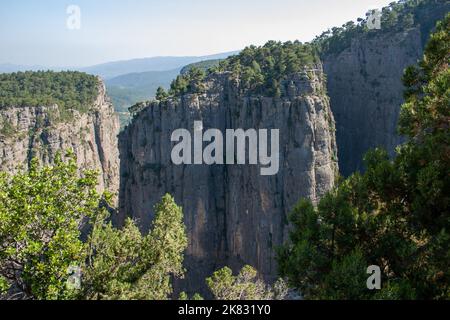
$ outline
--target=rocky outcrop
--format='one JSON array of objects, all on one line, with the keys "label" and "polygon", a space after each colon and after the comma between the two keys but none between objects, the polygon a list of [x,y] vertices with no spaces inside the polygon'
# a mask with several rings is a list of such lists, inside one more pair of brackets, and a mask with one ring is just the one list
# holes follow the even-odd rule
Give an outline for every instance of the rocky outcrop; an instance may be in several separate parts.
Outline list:
[{"label": "rocky outcrop", "polygon": [[397,127],[400,110],[403,101],[403,90],[402,77],[405,68],[418,62],[422,57],[424,48],[433,29],[438,21],[442,19],[450,9],[450,1],[436,1],[420,7],[414,19],[414,27],[407,28],[399,25],[397,30],[386,31],[381,24],[381,30],[375,30],[359,35],[352,39],[349,46],[339,53],[325,53],[322,59],[327,80],[328,95],[331,101],[331,106],[336,122],[336,133],[338,149],[339,167],[342,174],[347,176],[356,171],[364,171],[363,157],[366,152],[376,147],[383,147],[393,156],[397,145],[404,140],[397,134]]},{"label": "rocky outcrop", "polygon": [[400,109],[403,99],[403,90],[402,77],[404,69],[408,66],[416,63],[422,52],[423,48],[420,31],[415,28],[401,33],[391,34],[384,34],[371,38],[357,38],[352,41],[351,47],[336,55],[329,55],[324,58],[324,70],[327,75],[328,87],[332,110],[336,120],[337,139],[340,171],[344,175],[348,175],[354,172],[363,170],[363,156],[370,149],[377,147],[385,147],[392,156],[396,146],[403,140],[397,133],[397,126]]},{"label": "rocky outcrop", "polygon": [[99,191],[106,189],[117,193],[119,183],[118,178],[119,165],[118,160],[117,137],[119,130],[119,123],[112,106],[106,95],[104,85],[100,84],[96,100],[88,113],[80,113],[76,111],[69,115],[60,109],[58,105],[34,107],[12,107],[0,109],[0,171],[15,172],[21,169],[26,169],[32,158],[36,158],[43,164],[51,164],[57,152],[72,149],[76,155],[79,168],[88,169],[97,169],[101,174],[99,181]]},{"label": "rocky outcrop", "polygon": [[[241,90],[239,81],[233,80],[229,73],[211,74],[205,81],[206,93],[185,95],[180,99],[152,103],[134,117],[132,122],[121,134],[119,140],[121,167],[120,208],[120,222],[128,215],[138,220],[143,230],[149,229],[154,214],[153,207],[165,193],[170,192],[182,207],[189,240],[185,261],[187,272],[186,280],[176,285],[190,291],[203,291],[204,279],[218,268],[226,264],[236,269],[245,264],[252,264],[269,280],[276,276],[276,266],[274,260],[274,249],[287,239],[287,215],[299,198],[306,197],[315,201],[333,186],[337,169],[334,120],[324,88],[325,84],[321,66],[293,76],[282,84],[283,94],[281,98],[272,98],[260,96],[249,96]],[[171,160],[172,141],[171,134],[175,129],[186,128],[193,134],[194,121],[203,121],[204,130],[215,128],[224,133],[226,129],[279,129],[280,164],[278,174],[270,176],[260,175],[260,165],[174,165]]]}]

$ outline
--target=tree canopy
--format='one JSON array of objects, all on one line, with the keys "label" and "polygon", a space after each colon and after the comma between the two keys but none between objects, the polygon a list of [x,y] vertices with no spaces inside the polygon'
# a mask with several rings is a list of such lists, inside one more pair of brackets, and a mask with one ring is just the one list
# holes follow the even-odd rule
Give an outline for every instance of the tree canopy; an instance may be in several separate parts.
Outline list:
[{"label": "tree canopy", "polygon": [[231,269],[227,267],[218,270],[210,277],[206,279],[207,284],[213,295],[216,300],[283,300],[287,294],[287,287],[283,280],[278,280],[273,287],[266,285],[259,277],[257,271],[252,267],[246,264],[240,271],[238,275],[234,276]]},{"label": "tree canopy", "polygon": [[187,246],[187,240],[182,211],[175,203],[173,198],[169,195],[165,195],[160,203],[155,206],[156,212],[152,230],[143,237],[133,220],[127,219],[122,229],[116,229],[101,216],[94,225],[93,230],[86,244],[87,248],[87,261],[84,273],[82,298],[92,299],[137,300],[164,300],[169,298],[172,293],[171,277],[180,277],[184,276],[183,261],[183,253]]},{"label": "tree canopy", "polygon": [[[367,171],[363,174],[356,173],[326,195],[316,207],[309,201],[302,199],[289,216],[292,227],[290,242],[280,249],[278,258],[281,275],[287,277],[290,285],[298,289],[308,298],[337,299],[450,299],[450,293],[450,196],[448,192],[450,188],[450,120],[450,72],[448,66],[450,55],[450,13],[437,27],[426,48],[424,57],[419,66],[408,68],[404,77],[406,102],[402,107],[399,130],[410,139],[398,147],[395,159],[391,160],[384,150],[375,150],[366,155]],[[366,270],[371,264],[381,267],[383,283],[382,290],[369,291],[366,286]]]},{"label": "tree canopy", "polygon": [[204,89],[203,81],[208,74],[219,72],[230,72],[236,78],[240,80],[242,90],[250,94],[262,94],[268,96],[280,96],[280,84],[286,77],[313,65],[319,61],[314,46],[296,41],[283,43],[274,41],[269,41],[262,47],[250,46],[241,51],[238,55],[232,56],[221,61],[206,72],[194,66],[188,69],[185,73],[178,76],[172,83],[169,93],[170,96],[178,96],[188,93],[202,93]]},{"label": "tree canopy", "polygon": [[[316,37],[312,43],[317,47],[321,54],[337,54],[349,47],[352,41],[359,38],[392,33],[407,30],[412,27],[419,27],[424,38],[426,37],[434,26],[437,21],[443,18],[445,14],[450,8],[448,1],[434,0],[401,0],[392,2],[381,10],[380,15],[380,29],[369,28],[368,21],[373,16],[378,13],[373,10],[368,11],[365,18],[359,18],[357,22],[350,21],[344,24],[340,27],[335,27],[324,32],[319,36]],[[425,38],[421,39],[425,42]]]},{"label": "tree canopy", "polygon": [[84,170],[79,178],[74,156],[70,152],[64,162],[61,156],[56,157],[54,166],[40,167],[36,160],[32,161],[29,171],[11,175],[4,173],[0,174],[0,296],[4,295],[10,299],[168,299],[172,293],[171,278],[183,276],[183,253],[187,245],[187,241],[181,208],[177,206],[170,195],[165,195],[155,208],[156,214],[151,231],[143,236],[133,220],[128,219],[120,230],[111,224],[109,214],[105,207],[109,199],[108,194],[101,195],[96,192],[97,172]]},{"label": "tree canopy", "polygon": [[11,107],[24,107],[47,106],[56,104],[63,109],[72,109],[84,112],[88,111],[92,106],[98,94],[99,81],[97,77],[83,73],[70,71],[64,72],[42,71],[34,72],[29,71],[7,74],[0,74],[0,108]]}]

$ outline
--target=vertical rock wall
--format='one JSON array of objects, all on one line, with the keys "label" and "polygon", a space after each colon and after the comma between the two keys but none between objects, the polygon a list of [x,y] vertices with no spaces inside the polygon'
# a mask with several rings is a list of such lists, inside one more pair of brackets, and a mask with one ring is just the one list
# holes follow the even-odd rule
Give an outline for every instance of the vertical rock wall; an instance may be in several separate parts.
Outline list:
[{"label": "vertical rock wall", "polygon": [[[274,249],[287,238],[287,215],[299,198],[304,197],[316,200],[333,186],[337,168],[333,118],[324,88],[324,77],[320,66],[314,70],[309,70],[295,75],[283,84],[283,96],[279,98],[249,96],[240,90],[239,82],[231,79],[229,73],[210,75],[206,81],[207,92],[201,95],[185,95],[181,99],[152,104],[140,112],[120,136],[119,143],[121,162],[120,210],[122,222],[127,214],[137,219],[144,230],[149,229],[154,214],[153,207],[168,191],[183,208],[189,241],[185,262],[187,273],[186,280],[177,285],[190,291],[203,290],[204,279],[218,268],[228,265],[236,269],[245,264],[254,265],[268,280],[276,276],[276,266],[274,260]],[[225,136],[225,129],[279,129],[280,165],[278,174],[271,176],[261,176],[259,165],[174,165],[171,160],[171,134],[175,129],[184,128],[189,130],[193,136],[194,121],[203,121],[204,130],[211,128],[220,129]]]},{"label": "vertical rock wall", "polygon": [[118,159],[117,136],[119,132],[119,123],[112,106],[106,95],[104,87],[102,83],[99,87],[98,97],[88,113],[81,113],[75,112],[70,119],[62,120],[60,110],[57,105],[36,107],[14,107],[4,108],[0,110],[0,163],[0,171],[15,172],[21,168],[26,169],[32,158],[36,158],[43,164],[51,164],[57,152],[72,149],[77,157],[78,167],[85,169],[96,169],[100,172],[99,185],[99,191],[106,189],[117,193],[119,182],[119,164]]}]

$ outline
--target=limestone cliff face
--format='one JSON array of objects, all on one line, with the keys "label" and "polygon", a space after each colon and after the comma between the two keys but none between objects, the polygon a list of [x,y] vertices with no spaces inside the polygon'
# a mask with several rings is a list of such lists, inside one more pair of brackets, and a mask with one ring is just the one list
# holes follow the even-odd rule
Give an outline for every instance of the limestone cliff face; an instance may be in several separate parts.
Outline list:
[{"label": "limestone cliff face", "polygon": [[112,192],[117,192],[119,183],[118,178],[119,165],[118,160],[117,137],[119,130],[119,123],[112,106],[106,95],[104,85],[100,84],[98,91],[98,97],[88,113],[75,113],[69,117],[62,116],[60,108],[56,105],[36,107],[11,107],[0,110],[0,124],[2,128],[0,132],[0,171],[16,172],[21,167],[26,169],[31,159],[36,157],[43,164],[51,164],[57,152],[72,149],[77,157],[78,167],[85,169],[97,169],[101,174],[99,181],[99,190],[108,189]]},{"label": "limestone cliff face", "polygon": [[[363,170],[363,156],[370,149],[377,147],[384,147],[392,156],[397,145],[402,142],[402,138],[397,134],[397,127],[400,108],[403,101],[403,90],[402,77],[405,68],[416,63],[422,57],[424,46],[434,22],[428,21],[428,29],[417,27],[398,32],[385,33],[381,32],[353,39],[350,47],[337,54],[323,56],[324,70],[327,76],[328,92],[331,102],[331,106],[336,122],[339,167],[342,174],[347,176],[354,172]],[[436,21],[442,13],[436,14]]]},{"label": "limestone cliff face", "polygon": [[[287,214],[302,196],[315,201],[334,185],[337,167],[334,120],[324,88],[325,84],[321,65],[316,68],[295,75],[283,83],[283,94],[281,98],[271,98],[259,96],[247,96],[240,88],[239,82],[226,73],[209,75],[206,81],[206,94],[187,94],[180,99],[153,103],[140,112],[119,137],[121,163],[120,210],[122,222],[126,214],[136,218],[144,230],[149,228],[154,214],[153,207],[168,191],[183,208],[189,241],[185,262],[187,273],[185,283],[178,283],[183,289],[203,291],[204,279],[218,268],[226,264],[236,269],[245,264],[254,265],[268,280],[275,276],[274,248],[287,239]],[[193,134],[194,121],[203,121],[204,130],[211,128],[220,129],[224,134],[226,129],[279,129],[280,165],[278,174],[271,176],[261,176],[259,165],[174,165],[171,160],[171,134],[175,129],[186,128]]]}]

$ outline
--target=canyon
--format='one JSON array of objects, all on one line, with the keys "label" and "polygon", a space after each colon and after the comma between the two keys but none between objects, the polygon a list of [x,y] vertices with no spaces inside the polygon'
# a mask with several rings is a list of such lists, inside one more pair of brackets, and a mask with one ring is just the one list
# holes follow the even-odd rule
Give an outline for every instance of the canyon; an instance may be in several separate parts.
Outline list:
[{"label": "canyon", "polygon": [[[204,278],[226,264],[236,271],[245,264],[253,265],[269,283],[278,275],[275,257],[276,248],[288,239],[287,216],[300,198],[308,198],[315,202],[334,186],[338,173],[345,176],[364,169],[363,155],[372,148],[383,147],[393,156],[395,147],[404,140],[397,132],[397,124],[403,99],[402,75],[405,68],[416,63],[421,56],[431,28],[423,24],[402,30],[357,36],[340,52],[323,52],[321,62],[314,68],[292,76],[281,84],[282,94],[280,98],[250,95],[241,91],[239,80],[232,80],[228,74],[212,74],[205,81],[207,89],[205,94],[188,94],[175,101],[152,102],[138,114],[119,137],[121,164],[119,222],[128,216],[138,219],[144,232],[150,227],[153,214],[152,208],[165,191],[173,194],[177,202],[183,207],[189,240],[185,263],[187,274],[185,279],[176,282],[177,288],[191,292],[206,292]],[[170,134],[174,129],[191,127],[194,121],[203,121],[205,128],[231,129],[270,128],[280,129],[280,170],[274,177],[261,177],[257,166],[232,166],[222,165],[174,166],[170,159]],[[441,13],[434,13],[435,20]]]},{"label": "canyon", "polygon": [[[397,145],[404,140],[396,131],[403,95],[402,75],[405,68],[416,63],[421,56],[428,36],[436,20],[443,15],[438,6],[425,23],[395,31],[370,33],[355,37],[343,49],[336,52],[322,52],[320,61],[286,77],[280,84],[280,96],[272,97],[262,94],[251,94],[243,88],[242,80],[227,72],[210,73],[203,82],[205,92],[185,94],[162,101],[152,100],[135,114],[130,124],[119,135],[119,124],[103,84],[99,85],[97,100],[87,113],[76,113],[70,121],[55,121],[61,110],[57,105],[33,107],[12,107],[0,109],[0,120],[14,129],[8,134],[0,134],[0,171],[14,172],[29,165],[31,158],[36,157],[43,164],[51,164],[58,150],[73,149],[80,168],[96,169],[100,172],[99,191],[110,190],[116,194],[117,213],[113,217],[114,224],[121,226],[128,216],[137,221],[143,233],[151,228],[155,205],[165,193],[171,193],[182,208],[189,242],[185,257],[186,278],[174,281],[177,291],[207,292],[204,279],[214,271],[226,265],[236,271],[246,264],[253,265],[269,283],[277,278],[276,248],[288,239],[289,227],[287,221],[288,214],[302,197],[316,202],[336,185],[339,174],[346,176],[364,170],[363,157],[370,148],[383,147],[393,156]],[[226,164],[221,160],[205,164],[173,163],[171,155],[176,142],[171,139],[173,131],[183,128],[194,137],[193,123],[201,120],[204,131],[214,129],[224,132],[231,129],[254,130],[279,129],[279,157],[277,175],[260,175],[264,165],[261,161],[252,165]]]}]

